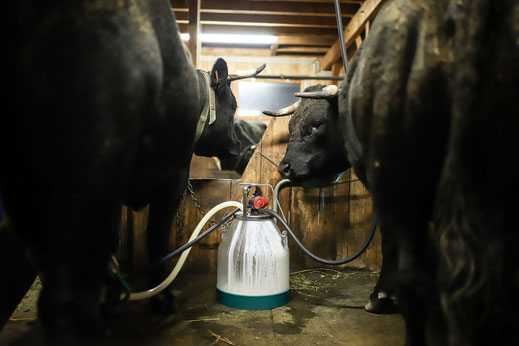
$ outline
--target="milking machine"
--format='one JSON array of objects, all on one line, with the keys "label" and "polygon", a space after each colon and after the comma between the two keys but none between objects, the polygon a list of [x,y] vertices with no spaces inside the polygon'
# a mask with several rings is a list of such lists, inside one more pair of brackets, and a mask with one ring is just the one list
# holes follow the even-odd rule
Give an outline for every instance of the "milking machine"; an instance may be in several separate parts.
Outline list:
[{"label": "milking machine", "polygon": [[[134,300],[146,299],[162,291],[176,278],[190,251],[190,247],[218,228],[230,218],[234,217],[229,229],[222,227],[221,242],[218,251],[217,278],[217,300],[226,306],[243,309],[269,309],[284,305],[288,301],[289,283],[289,264],[288,233],[305,254],[314,260],[327,265],[341,265],[352,261],[362,254],[371,242],[376,228],[376,217],[374,216],[369,234],[365,242],[358,251],[348,258],[337,260],[326,260],[315,255],[305,248],[289,227],[279,204],[277,196],[282,185],[295,185],[287,180],[282,180],[274,190],[271,185],[264,184],[242,183],[237,186],[230,201],[219,204],[208,212],[200,222],[186,244],[160,260],[152,266],[150,270],[161,265],[178,254],[182,255],[172,271],[162,283],[146,292],[130,293],[123,279],[121,281],[128,292],[120,296]],[[347,74],[349,69],[343,32],[339,0],[334,1],[343,64]],[[199,236],[202,228],[217,211],[230,207],[238,208]],[[342,173],[335,176],[306,182],[301,186],[310,188],[334,185]],[[272,190],[274,201],[274,210],[266,208],[268,202],[262,194],[261,187],[268,187]],[[243,186],[243,195],[241,203],[233,200],[239,186]],[[251,188],[256,188],[250,199],[248,196]],[[279,230],[276,221],[284,228],[283,233]],[[279,207],[283,217],[277,213]]]},{"label": "milking machine", "polygon": [[[237,213],[229,229],[222,232],[222,237],[218,252],[217,277],[217,300],[222,304],[230,307],[244,309],[269,309],[284,305],[289,299],[289,253],[287,232],[280,232],[272,215],[259,212],[269,204],[261,190],[261,186],[269,186],[276,199],[272,185],[258,184],[245,184],[243,190],[242,211]],[[250,199],[247,197],[252,186],[256,188]]]},{"label": "milking machine", "polygon": [[[176,278],[188,255],[192,246],[231,219],[230,227],[222,227],[221,241],[218,252],[216,296],[220,303],[233,308],[253,310],[271,309],[288,303],[290,286],[288,234],[304,252],[314,260],[324,264],[333,265],[345,264],[352,261],[362,254],[372,240],[376,226],[374,217],[369,235],[361,248],[350,257],[339,260],[329,260],[318,257],[305,248],[289,227],[278,200],[279,184],[275,189],[269,184],[241,183],[235,189],[232,200],[241,186],[243,193],[241,203],[233,200],[219,204],[209,211],[197,226],[186,244],[159,260],[150,267],[148,272],[163,264],[175,256],[181,254],[180,259],[166,279],[160,284],[150,290],[128,294],[130,300],[139,300],[149,298],[165,289]],[[202,234],[199,233],[212,216],[221,209],[236,208],[220,221]],[[269,202],[263,195],[262,187],[272,190],[275,210],[268,209]],[[282,226],[283,232],[278,228],[277,221]],[[279,208],[281,215],[277,213]]]}]

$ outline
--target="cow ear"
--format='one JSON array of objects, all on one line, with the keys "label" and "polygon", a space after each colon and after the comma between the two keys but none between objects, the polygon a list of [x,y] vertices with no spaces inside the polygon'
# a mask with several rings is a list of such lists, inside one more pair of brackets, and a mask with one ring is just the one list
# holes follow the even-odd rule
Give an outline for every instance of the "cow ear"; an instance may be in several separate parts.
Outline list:
[{"label": "cow ear", "polygon": [[213,88],[216,88],[219,84],[226,83],[228,76],[228,68],[226,63],[224,59],[220,58],[218,58],[215,63],[212,69],[211,74],[211,80]]}]

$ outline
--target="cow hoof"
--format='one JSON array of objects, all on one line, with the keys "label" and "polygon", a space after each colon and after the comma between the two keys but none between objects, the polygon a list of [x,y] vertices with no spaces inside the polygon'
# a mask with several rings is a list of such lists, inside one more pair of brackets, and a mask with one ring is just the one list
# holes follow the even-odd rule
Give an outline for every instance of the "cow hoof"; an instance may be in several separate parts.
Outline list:
[{"label": "cow hoof", "polygon": [[170,314],[174,313],[178,311],[178,307],[176,303],[174,295],[170,292],[162,292],[150,298],[150,304],[153,310],[158,313],[165,314]]},{"label": "cow hoof", "polygon": [[376,293],[372,293],[369,299],[364,308],[368,312],[376,314],[391,314],[399,312],[398,308],[398,304],[397,300],[395,296],[390,296],[384,292],[380,292]]}]

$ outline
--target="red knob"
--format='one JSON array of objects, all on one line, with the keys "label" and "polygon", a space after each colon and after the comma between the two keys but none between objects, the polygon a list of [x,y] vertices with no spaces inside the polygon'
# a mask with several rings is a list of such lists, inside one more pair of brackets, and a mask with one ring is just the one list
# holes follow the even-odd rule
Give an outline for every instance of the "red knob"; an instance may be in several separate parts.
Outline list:
[{"label": "red knob", "polygon": [[253,199],[253,205],[255,209],[260,209],[265,207],[269,204],[268,200],[265,197],[259,196]]}]

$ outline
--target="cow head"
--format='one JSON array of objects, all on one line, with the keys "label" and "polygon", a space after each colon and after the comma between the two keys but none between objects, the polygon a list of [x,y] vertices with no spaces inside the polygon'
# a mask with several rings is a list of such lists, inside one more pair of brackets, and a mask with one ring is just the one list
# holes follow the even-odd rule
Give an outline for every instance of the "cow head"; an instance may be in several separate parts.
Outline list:
[{"label": "cow head", "polygon": [[202,156],[217,156],[221,158],[234,158],[240,155],[240,142],[237,136],[233,123],[234,115],[237,108],[237,104],[236,99],[231,90],[230,85],[232,81],[240,79],[253,77],[259,73],[265,68],[265,63],[255,70],[229,75],[227,65],[224,59],[219,58],[215,63],[210,74],[210,86],[214,92],[215,97],[216,115],[216,120],[211,123],[208,117],[202,134],[195,146],[195,154]]},{"label": "cow head", "polygon": [[319,179],[342,172],[350,167],[346,157],[343,141],[343,128],[338,112],[338,90],[336,86],[315,85],[307,88],[303,93],[298,93],[294,95],[303,98],[294,104],[278,111],[264,111],[263,113],[270,116],[283,116],[292,114],[289,126],[290,137],[285,155],[278,169],[281,175],[295,182],[301,182],[313,179]]}]

